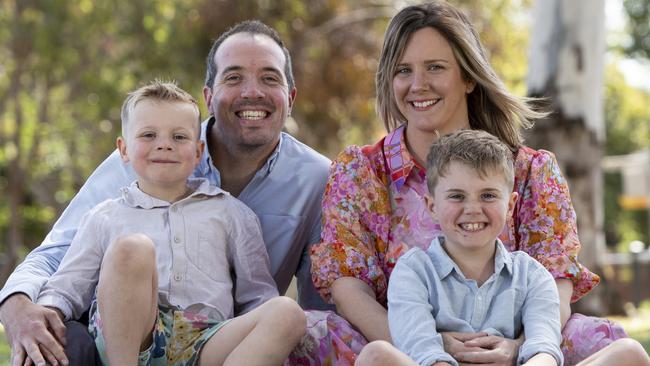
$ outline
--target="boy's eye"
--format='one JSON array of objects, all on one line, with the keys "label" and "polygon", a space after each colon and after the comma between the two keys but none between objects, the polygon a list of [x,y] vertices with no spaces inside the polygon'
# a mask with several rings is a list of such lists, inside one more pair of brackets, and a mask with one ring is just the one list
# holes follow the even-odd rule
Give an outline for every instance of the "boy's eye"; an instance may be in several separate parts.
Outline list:
[{"label": "boy's eye", "polygon": [[482,193],[482,198],[486,200],[493,200],[497,198],[497,195],[493,193],[484,193],[483,195]]},{"label": "boy's eye", "polygon": [[140,137],[146,139],[152,139],[156,137],[155,133],[151,132],[147,132],[140,134]]},{"label": "boy's eye", "polygon": [[186,135],[180,134],[176,134],[175,136],[174,134],[174,139],[178,141],[184,140],[188,138]]},{"label": "boy's eye", "polygon": [[453,200],[461,200],[465,197],[461,194],[450,194],[448,197],[448,199]]}]

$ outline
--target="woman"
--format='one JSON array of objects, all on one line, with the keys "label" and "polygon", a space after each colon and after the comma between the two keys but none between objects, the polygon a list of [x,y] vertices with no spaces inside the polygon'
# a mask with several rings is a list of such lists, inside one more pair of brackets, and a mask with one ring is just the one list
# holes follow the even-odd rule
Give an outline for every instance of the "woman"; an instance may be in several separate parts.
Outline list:
[{"label": "woman", "polygon": [[[531,121],[545,115],[534,111],[521,99],[508,92],[491,67],[475,30],[464,14],[442,1],[404,8],[392,20],[387,30],[376,80],[378,110],[389,133],[375,145],[362,147],[351,146],[341,153],[332,166],[323,204],[323,222],[322,243],[312,248],[312,273],[315,284],[323,296],[336,304],[338,311],[368,339],[390,341],[386,311],[386,288],[395,261],[412,246],[426,248],[439,230],[438,224],[427,214],[424,197],[427,192],[424,165],[429,146],[438,136],[462,128],[482,129],[498,137],[514,151],[516,173],[515,189],[519,194],[520,200],[500,237],[509,250],[523,250],[538,260],[554,275],[560,295],[564,342],[562,346],[568,364],[575,363],[626,334],[606,320],[570,314],[570,302],[578,300],[599,282],[599,278],[576,260],[580,245],[577,234],[575,217],[566,183],[552,154],[523,146],[520,129],[531,126]],[[444,334],[445,348],[460,361],[469,362],[513,364],[520,341],[479,334]]]}]

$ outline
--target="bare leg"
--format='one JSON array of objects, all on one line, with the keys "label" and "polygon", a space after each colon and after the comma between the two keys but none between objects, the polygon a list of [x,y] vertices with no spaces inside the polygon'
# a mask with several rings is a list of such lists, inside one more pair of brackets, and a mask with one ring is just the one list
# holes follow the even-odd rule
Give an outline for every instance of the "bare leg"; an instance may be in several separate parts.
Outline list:
[{"label": "bare leg", "polygon": [[109,246],[102,263],[98,287],[98,305],[103,324],[103,334],[105,342],[107,359],[111,365],[137,365],[139,351],[148,348],[152,341],[152,331],[157,313],[157,273],[154,244],[149,238],[143,235],[132,235],[119,239]]},{"label": "bare leg", "polygon": [[281,365],[306,332],[306,319],[303,311],[296,302],[286,297],[276,297],[248,313],[233,319],[216,333],[203,347],[199,360],[200,366],[211,365]]},{"label": "bare leg", "polygon": [[634,339],[628,338],[622,338],[615,341],[607,346],[579,363],[578,366],[616,365],[619,366],[650,366],[650,358],[640,343]]},{"label": "bare leg", "polygon": [[385,341],[373,341],[365,346],[362,350],[355,363],[355,366],[417,366],[417,363],[407,356],[407,355],[400,351],[391,344]]}]

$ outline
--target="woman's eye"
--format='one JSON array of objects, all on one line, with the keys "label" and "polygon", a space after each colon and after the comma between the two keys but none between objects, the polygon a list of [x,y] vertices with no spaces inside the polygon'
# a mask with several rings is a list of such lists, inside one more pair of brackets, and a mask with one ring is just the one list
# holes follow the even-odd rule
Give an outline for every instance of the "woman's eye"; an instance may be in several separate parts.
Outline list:
[{"label": "woman's eye", "polygon": [[400,67],[396,69],[396,74],[406,74],[410,72],[410,68],[406,67]]},{"label": "woman's eye", "polygon": [[432,64],[430,65],[429,66],[429,70],[434,71],[441,70],[445,68],[441,65],[437,64]]}]

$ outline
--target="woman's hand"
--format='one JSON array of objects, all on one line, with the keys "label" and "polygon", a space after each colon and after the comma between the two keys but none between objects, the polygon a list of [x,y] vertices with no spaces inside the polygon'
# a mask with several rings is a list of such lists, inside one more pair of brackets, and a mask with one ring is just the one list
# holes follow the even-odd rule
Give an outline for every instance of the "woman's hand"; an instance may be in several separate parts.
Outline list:
[{"label": "woman's hand", "polygon": [[[455,353],[451,353],[454,358],[462,364],[466,363],[471,364],[484,364],[504,366],[512,366],[516,364],[519,348],[523,342],[523,336],[514,340],[492,335],[483,335],[469,339],[463,343],[464,350]],[[447,351],[447,345],[445,342],[445,348]]]}]

